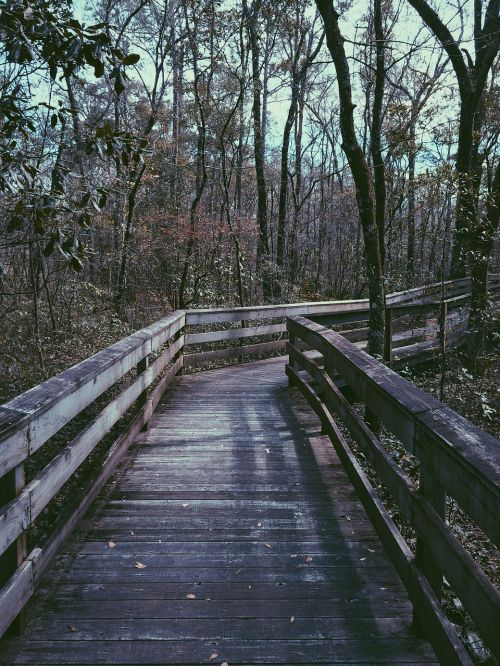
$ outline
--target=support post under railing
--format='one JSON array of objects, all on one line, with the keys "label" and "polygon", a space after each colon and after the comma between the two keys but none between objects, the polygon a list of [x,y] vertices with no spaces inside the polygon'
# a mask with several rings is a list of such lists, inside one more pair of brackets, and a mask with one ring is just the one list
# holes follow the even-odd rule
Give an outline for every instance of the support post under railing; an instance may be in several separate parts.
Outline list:
[{"label": "support post under railing", "polygon": [[448,305],[447,301],[443,301],[440,308],[439,331],[440,346],[441,352],[444,355],[446,351],[446,345],[447,341],[446,339],[447,327]]},{"label": "support post under railing", "polygon": [[384,362],[388,365],[390,365],[392,361],[392,347],[393,327],[392,312],[392,308],[386,306],[385,313],[385,324],[384,347]]},{"label": "support post under railing", "polygon": [[[26,558],[27,554],[26,547],[26,533],[22,532],[19,536],[6,550],[0,557],[0,589],[4,585]],[[0,506],[3,506],[20,494],[25,485],[25,481],[24,462],[15,467],[0,479]],[[24,610],[17,617],[11,625],[6,635],[18,635],[23,631],[25,620]]]},{"label": "support post under railing", "polygon": [[[144,408],[147,402],[148,396],[147,388],[141,393],[137,399],[136,403],[138,411]],[[142,374],[147,368],[149,364],[149,355],[146,355],[136,366],[136,371],[137,375]],[[143,427],[144,431],[148,429],[147,423]]]},{"label": "support post under railing", "polygon": [[[441,484],[431,460],[426,460],[422,459],[420,465],[420,482],[419,486],[420,492],[427,500],[439,516],[444,522],[446,514],[446,491],[443,485]],[[416,563],[422,570],[433,590],[438,600],[441,600],[443,589],[443,572],[434,559],[426,541],[421,535],[417,535],[416,552]],[[422,625],[421,619],[418,614],[414,612],[413,622],[416,629],[419,631]]]},{"label": "support post under railing", "polygon": [[[288,328],[289,341],[290,345],[296,346],[296,337]],[[290,354],[289,357],[288,363],[291,368],[295,370],[297,369],[296,367],[296,363],[293,358],[292,354]],[[289,386],[293,386],[293,383],[290,377],[289,378]]]}]

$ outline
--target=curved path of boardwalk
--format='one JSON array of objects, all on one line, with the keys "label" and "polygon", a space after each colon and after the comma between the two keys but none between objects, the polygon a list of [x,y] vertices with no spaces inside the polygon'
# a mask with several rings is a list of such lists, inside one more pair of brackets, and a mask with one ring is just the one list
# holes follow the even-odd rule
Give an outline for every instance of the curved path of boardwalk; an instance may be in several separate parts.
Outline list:
[{"label": "curved path of boardwalk", "polygon": [[138,437],[126,460],[51,567],[29,607],[28,626],[22,638],[3,641],[0,651],[0,664],[230,664],[323,664],[438,663],[431,648],[411,631],[412,606],[328,439],[320,434],[319,420],[287,385],[283,357],[180,377],[165,395],[147,430]]}]

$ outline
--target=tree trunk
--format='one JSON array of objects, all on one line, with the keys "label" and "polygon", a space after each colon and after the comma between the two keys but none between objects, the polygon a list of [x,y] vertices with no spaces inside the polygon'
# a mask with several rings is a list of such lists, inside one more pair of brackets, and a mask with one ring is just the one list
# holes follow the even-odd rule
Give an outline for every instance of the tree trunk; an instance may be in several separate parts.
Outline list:
[{"label": "tree trunk", "polygon": [[385,59],[384,55],[385,45],[385,39],[383,31],[381,0],[374,0],[374,29],[376,44],[376,64],[374,96],[372,114],[371,143],[371,152],[373,164],[374,176],[375,216],[378,233],[379,248],[382,270],[384,272],[385,256],[385,246],[384,242],[385,220],[386,189],[385,176],[385,167],[383,158],[381,141],[382,127],[382,109],[385,80]]},{"label": "tree trunk", "polygon": [[254,2],[251,13],[248,12],[246,0],[244,0],[244,10],[248,17],[248,30],[251,50],[253,95],[252,114],[253,118],[255,165],[257,192],[257,219],[258,233],[257,256],[257,273],[261,281],[264,301],[268,301],[272,296],[272,287],[270,275],[267,215],[267,191],[264,167],[264,139],[262,129],[261,90],[262,86],[260,78],[260,51],[257,30],[257,17],[260,10],[260,0]]},{"label": "tree trunk", "polygon": [[471,306],[468,325],[469,331],[469,358],[478,365],[473,369],[479,372],[482,368],[482,358],[486,350],[488,323],[488,265],[494,238],[499,226],[500,214],[500,161],[497,165],[491,191],[488,200],[487,207],[479,228],[471,240],[470,248],[471,282]]},{"label": "tree trunk", "polygon": [[368,350],[372,355],[383,356],[385,323],[385,303],[384,286],[380,248],[375,212],[375,204],[371,173],[362,150],[357,140],[354,123],[352,95],[349,68],[342,37],[338,24],[339,17],[330,0],[315,0],[324,22],[327,44],[333,59],[337,75],[340,103],[340,120],[343,143],[342,147],[347,157],[355,183],[358,209],[363,232],[370,304],[368,344]]}]

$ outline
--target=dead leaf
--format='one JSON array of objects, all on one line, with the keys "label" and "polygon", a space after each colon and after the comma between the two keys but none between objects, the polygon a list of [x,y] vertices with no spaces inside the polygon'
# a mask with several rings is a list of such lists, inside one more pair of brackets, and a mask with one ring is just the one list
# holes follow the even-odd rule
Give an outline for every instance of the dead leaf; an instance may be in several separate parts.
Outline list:
[{"label": "dead leaf", "polygon": [[142,563],[137,561],[134,565],[134,568],[138,569],[142,569],[147,568],[145,567],[147,566]]},{"label": "dead leaf", "polygon": [[365,561],[366,559],[366,557],[362,557],[364,558],[360,558],[360,561]]},{"label": "dead leaf", "polygon": [[113,548],[117,545],[112,541],[109,541],[107,545],[108,545],[108,547],[112,549]]},{"label": "dead leaf", "polygon": [[269,448],[266,448],[265,450],[267,454],[270,454],[271,452]]},{"label": "dead leaf", "polygon": [[189,505],[189,503],[183,503],[182,506],[184,508],[188,507]]},{"label": "dead leaf", "polygon": [[68,625],[68,627],[67,627],[70,632],[76,632],[76,627],[73,625]]},{"label": "dead leaf", "polygon": [[257,527],[262,527],[262,523],[260,521],[258,524],[257,522]]},{"label": "dead leaf", "polygon": [[135,535],[134,531],[130,531],[131,536],[132,535]]},{"label": "dead leaf", "polygon": [[290,621],[290,623],[293,623],[295,619],[295,617],[293,616],[291,616]]},{"label": "dead leaf", "polygon": [[350,516],[346,515],[347,516],[344,516],[346,522],[351,522],[351,520]]},{"label": "dead leaf", "polygon": [[299,556],[296,554],[292,554],[291,553],[290,558],[296,558]]},{"label": "dead leaf", "polygon": [[196,595],[192,593],[188,593],[190,594],[187,594],[187,598],[190,599],[196,599]]},{"label": "dead leaf", "polygon": [[213,652],[210,657],[210,661],[214,661],[218,656],[218,653],[217,652]]},{"label": "dead leaf", "polygon": [[221,663],[221,666],[229,666],[228,662],[225,661]]},{"label": "dead leaf", "polygon": [[309,563],[313,561],[313,557],[309,556],[307,557],[306,558],[306,562]]},{"label": "dead leaf", "polygon": [[267,543],[264,544],[267,548],[272,549],[273,547],[273,546]]},{"label": "dead leaf", "polygon": [[368,548],[366,549],[371,553],[375,553],[376,551],[374,549]]}]

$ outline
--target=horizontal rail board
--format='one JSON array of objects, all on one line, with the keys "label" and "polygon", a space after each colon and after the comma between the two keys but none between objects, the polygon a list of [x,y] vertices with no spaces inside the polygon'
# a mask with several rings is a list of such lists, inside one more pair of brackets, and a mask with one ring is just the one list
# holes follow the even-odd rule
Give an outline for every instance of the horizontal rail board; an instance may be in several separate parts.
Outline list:
[{"label": "horizontal rail board", "polygon": [[185,334],[185,340],[186,345],[199,344],[222,341],[276,334],[286,332],[286,323],[272,325],[233,329],[218,331],[210,331],[208,332]]},{"label": "horizontal rail board", "polygon": [[369,307],[367,299],[359,300],[291,304],[275,306],[246,307],[229,309],[225,308],[204,310],[186,310],[186,325],[238,321],[243,321],[279,318],[301,314],[303,315],[356,312],[361,310],[368,311]]},{"label": "horizontal rail board", "polygon": [[185,367],[191,367],[202,363],[230,359],[245,355],[251,355],[264,354],[286,348],[286,340],[277,340],[275,341],[261,343],[239,347],[228,348],[206,352],[202,352],[184,355],[184,363]]}]

